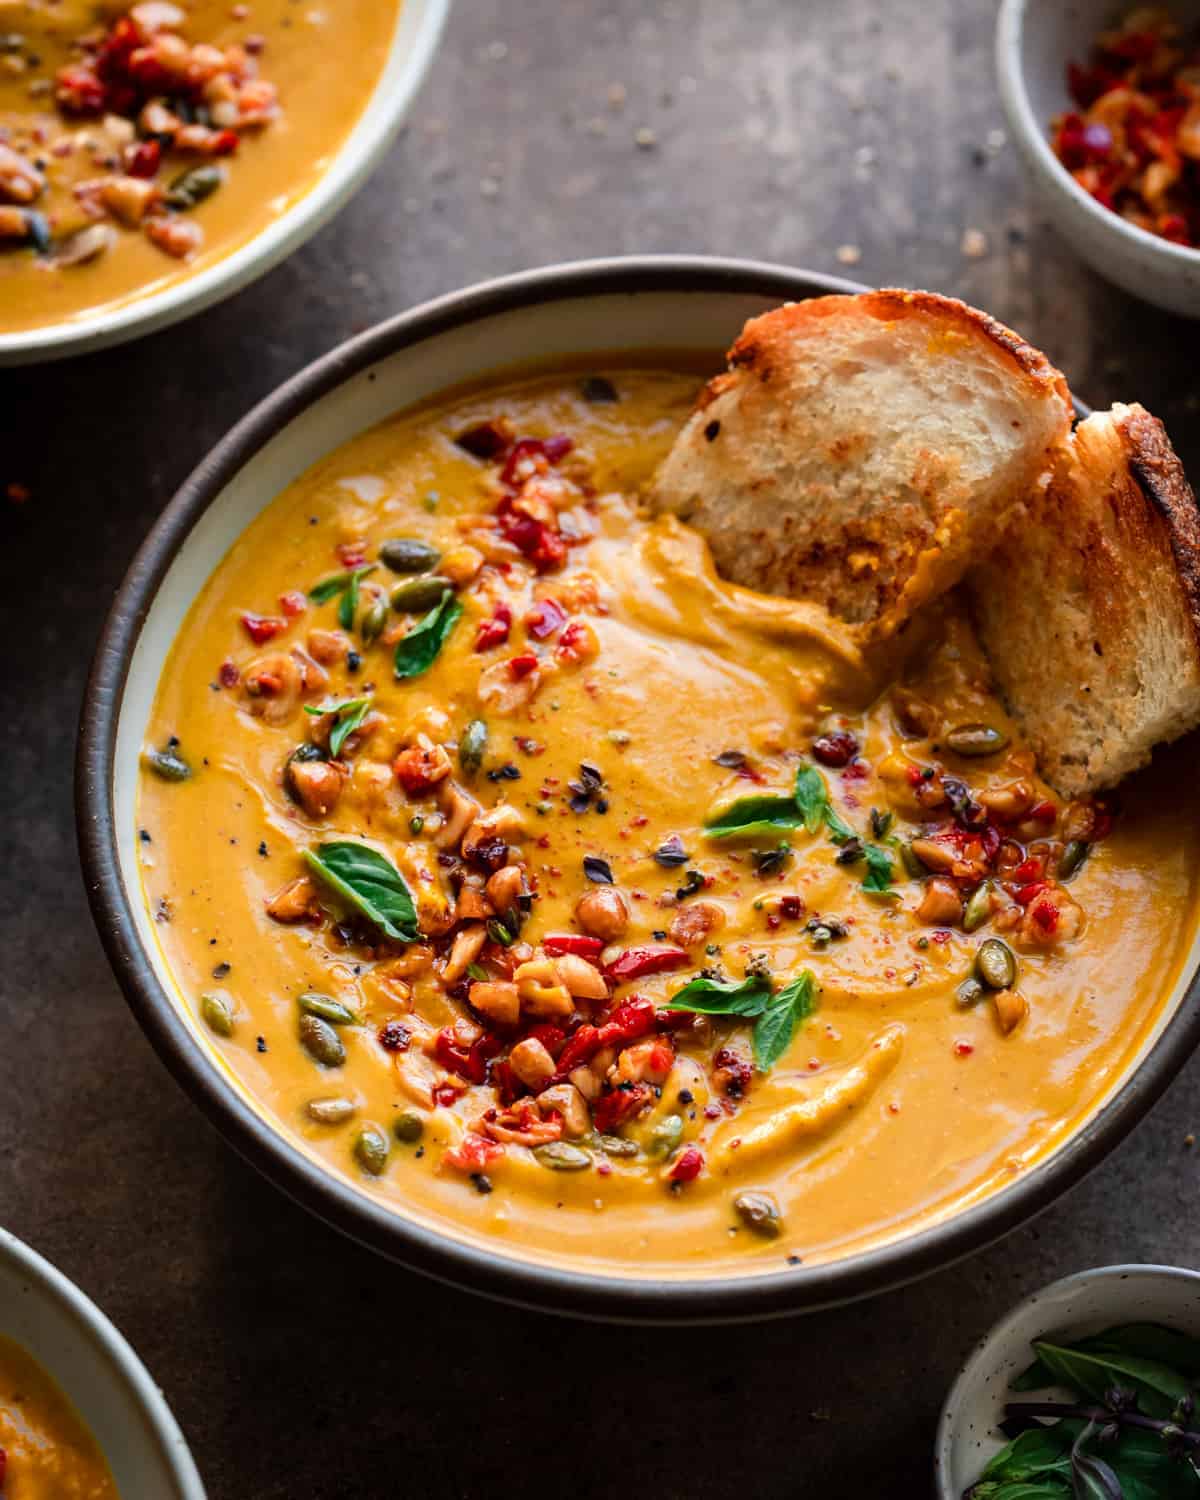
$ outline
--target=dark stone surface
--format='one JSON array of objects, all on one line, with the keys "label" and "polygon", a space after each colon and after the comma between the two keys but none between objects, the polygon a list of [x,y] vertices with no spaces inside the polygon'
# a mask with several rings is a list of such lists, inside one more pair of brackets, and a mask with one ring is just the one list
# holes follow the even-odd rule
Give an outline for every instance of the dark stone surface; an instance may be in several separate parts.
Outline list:
[{"label": "dark stone surface", "polygon": [[[1129,1141],[1067,1201],[987,1253],[882,1300],[762,1328],[667,1333],[576,1325],[497,1307],[415,1280],[329,1233],[264,1184],[219,1142],[153,1056],[123,1004],[91,928],[75,856],[70,784],[75,714],[99,624],[133,549],[176,484],[252,401],[347,334],[413,302],[502,271],[599,253],[684,250],[737,253],[962,294],[1014,323],[1062,365],[1084,399],[1138,398],[1165,417],[1185,455],[1197,460],[1194,331],[1101,285],[1037,221],[1007,145],[991,76],[990,0],[663,0],[463,0],[405,137],[357,201],[289,263],[217,310],[138,344],[70,364],[0,374],[0,478],[31,484],[33,502],[0,510],[1,708],[8,729],[0,801],[5,857],[0,873],[0,1217],[65,1270],[115,1318],[168,1392],[215,1500],[472,1497],[517,1493],[683,1497],[920,1495],[928,1490],[934,1417],[960,1355],[1017,1298],[1061,1273],[1118,1259],[1194,1262],[1197,1160],[1183,1139],[1200,1118],[1200,1079],[1192,1067]],[[970,259],[959,250],[965,228],[984,231],[989,253]],[[839,245],[862,247],[857,266],[838,264]]]}]

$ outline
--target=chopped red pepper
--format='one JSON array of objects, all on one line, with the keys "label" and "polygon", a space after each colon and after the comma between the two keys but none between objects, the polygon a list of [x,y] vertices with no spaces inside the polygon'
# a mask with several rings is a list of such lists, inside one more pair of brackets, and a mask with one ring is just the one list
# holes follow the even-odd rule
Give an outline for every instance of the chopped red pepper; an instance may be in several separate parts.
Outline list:
[{"label": "chopped red pepper", "polygon": [[598,1131],[603,1134],[611,1133],[616,1127],[635,1116],[651,1102],[654,1094],[649,1085],[642,1083],[622,1085],[601,1096],[593,1107],[593,1120]]},{"label": "chopped red pepper", "polygon": [[483,1136],[468,1132],[457,1146],[450,1148],[443,1156],[442,1161],[445,1165],[468,1174],[480,1172],[506,1154],[504,1146]]},{"label": "chopped red pepper", "polygon": [[1052,800],[1046,799],[1035,804],[1029,811],[1028,816],[1035,821],[1044,822],[1053,822],[1057,815],[1057,809],[1055,804]]},{"label": "chopped red pepper", "polygon": [[690,961],[686,950],[667,944],[648,944],[625,949],[604,970],[608,978],[619,984],[654,974],[672,971],[684,966]]},{"label": "chopped red pepper", "polygon": [[220,665],[218,672],[218,679],[221,685],[226,688],[232,688],[238,683],[240,675],[238,668],[232,660],[227,658]]},{"label": "chopped red pepper", "polygon": [[154,177],[160,164],[161,156],[161,144],[157,139],[151,138],[136,143],[127,149],[125,167],[128,174],[135,177],[146,179]]},{"label": "chopped red pepper", "polygon": [[295,618],[304,612],[307,606],[306,596],[298,591],[290,591],[281,595],[279,601],[280,607],[285,616]]},{"label": "chopped red pepper", "polygon": [[576,1029],[567,1040],[564,1047],[557,1060],[558,1066],[557,1081],[562,1081],[574,1069],[588,1062],[602,1046],[600,1029],[594,1025],[584,1024]]},{"label": "chopped red pepper", "polygon": [[1018,888],[1014,893],[1016,901],[1023,906],[1028,906],[1040,895],[1050,888],[1045,881],[1029,883]]},{"label": "chopped red pepper", "polygon": [[553,957],[567,954],[576,955],[591,959],[599,956],[605,946],[602,939],[580,934],[550,934],[543,938],[541,944],[546,954]]},{"label": "chopped red pepper", "polygon": [[560,1027],[546,1022],[532,1027],[527,1034],[527,1038],[540,1042],[553,1057],[557,1058],[563,1050],[566,1040],[566,1034]]},{"label": "chopped red pepper", "polygon": [[538,668],[538,658],[532,653],[524,653],[510,659],[508,666],[510,676],[515,680],[522,680]]},{"label": "chopped red pepper", "polygon": [[556,464],[572,450],[573,440],[565,435],[557,435],[548,439],[521,438],[513,446],[509,452],[500,476],[502,484],[511,488],[518,488],[527,478]]},{"label": "chopped red pepper", "polygon": [[60,69],[56,76],[55,98],[60,108],[69,113],[84,115],[100,114],[105,109],[107,92],[103,83],[91,69],[81,64],[70,64]]},{"label": "chopped red pepper", "polygon": [[510,633],[512,621],[512,611],[506,603],[498,603],[490,618],[479,623],[475,647],[476,652],[486,651],[507,641]]},{"label": "chopped red pepper", "polygon": [[598,1047],[614,1045],[619,1046],[640,1038],[655,1029],[655,1011],[652,1003],[643,997],[633,996],[622,1002],[611,1014],[599,1030]]},{"label": "chopped red pepper", "polygon": [[555,599],[547,598],[536,603],[526,615],[524,621],[526,630],[534,639],[541,640],[547,639],[562,627],[568,616]]},{"label": "chopped red pepper", "polygon": [[242,614],[241,621],[247,633],[255,644],[263,644],[287,629],[287,620],[277,617],[262,616],[247,612]]},{"label": "chopped red pepper", "polygon": [[1027,858],[1015,868],[1010,878],[1017,884],[1024,885],[1041,880],[1044,872],[1043,863],[1039,858]]},{"label": "chopped red pepper", "polygon": [[1058,929],[1060,922],[1060,912],[1058,906],[1049,895],[1043,894],[1030,906],[1030,914],[1037,926],[1049,935],[1053,935]]},{"label": "chopped red pepper", "polygon": [[449,1107],[467,1091],[464,1085],[455,1084],[447,1081],[435,1086],[432,1091],[432,1096],[434,1104],[441,1107]]},{"label": "chopped red pepper", "polygon": [[705,1160],[702,1152],[695,1146],[689,1145],[680,1152],[670,1167],[668,1175],[674,1183],[687,1183],[696,1179],[704,1168]]},{"label": "chopped red pepper", "polygon": [[464,1047],[457,1037],[452,1028],[446,1027],[438,1032],[435,1041],[434,1054],[436,1059],[444,1068],[473,1084],[482,1084],[487,1079],[487,1062],[501,1051],[503,1044],[499,1038],[490,1033],[485,1033],[468,1047]]}]

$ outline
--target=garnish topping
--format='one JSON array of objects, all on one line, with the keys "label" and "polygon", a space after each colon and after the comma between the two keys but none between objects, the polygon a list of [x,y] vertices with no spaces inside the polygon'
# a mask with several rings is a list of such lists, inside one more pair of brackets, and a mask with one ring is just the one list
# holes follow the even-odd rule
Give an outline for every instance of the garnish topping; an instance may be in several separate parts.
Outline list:
[{"label": "garnish topping", "polygon": [[451,592],[445,592],[441,600],[396,644],[394,660],[395,676],[399,679],[408,679],[422,674],[432,665],[463,613],[463,606]]},{"label": "garnish topping", "polygon": [[354,908],[378,927],[388,937],[400,943],[413,943],[419,936],[415,903],[403,877],[388,859],[365,845],[351,841],[338,841],[323,844],[305,851],[305,859],[312,871],[328,884]]}]

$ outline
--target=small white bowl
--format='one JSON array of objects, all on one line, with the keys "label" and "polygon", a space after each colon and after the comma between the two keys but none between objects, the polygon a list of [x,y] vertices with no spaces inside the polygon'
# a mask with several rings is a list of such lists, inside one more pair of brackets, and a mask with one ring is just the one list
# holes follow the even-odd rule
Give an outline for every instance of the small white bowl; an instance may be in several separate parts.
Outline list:
[{"label": "small white bowl", "polygon": [[[1001,96],[1009,127],[1045,210],[1062,235],[1091,267],[1126,291],[1161,308],[1191,317],[1200,317],[1200,250],[1179,246],[1132,225],[1102,205],[1078,185],[1050,149],[1049,130],[1052,117],[1073,107],[1066,89],[1066,66],[1071,61],[1086,62],[1096,35],[1132,6],[1116,0],[1004,0],[998,19],[996,58]],[[1200,0],[1175,0],[1172,10],[1185,25],[1200,21]]]},{"label": "small white bowl", "polygon": [[52,1377],[87,1424],[105,1455],[120,1493],[131,1500],[205,1500],[205,1490],[183,1436],[158,1387],[124,1338],[91,1301],[54,1267],[9,1233],[0,1229],[0,1332],[27,1350]]},{"label": "small white bowl", "polygon": [[1200,1336],[1200,1272],[1175,1267],[1129,1264],[1090,1269],[1057,1281],[1022,1302],[988,1333],[963,1366],[946,1399],[939,1422],[934,1460],[937,1500],[961,1500],[964,1490],[978,1479],[987,1462],[1006,1442],[998,1427],[1008,1400],[1031,1399],[1010,1393],[1009,1382],[1033,1361],[1032,1340],[1052,1333],[1076,1339],[1120,1323],[1157,1322],[1193,1336]]},{"label": "small white bowl", "polygon": [[227,297],[265,273],[311,237],[339,210],[379,163],[402,124],[433,57],[450,8],[451,0],[402,0],[388,57],[366,108],[318,182],[289,209],[251,239],[201,271],[152,294],[136,298],[114,309],[0,336],[0,367],[40,362],[97,350],[164,328]]}]

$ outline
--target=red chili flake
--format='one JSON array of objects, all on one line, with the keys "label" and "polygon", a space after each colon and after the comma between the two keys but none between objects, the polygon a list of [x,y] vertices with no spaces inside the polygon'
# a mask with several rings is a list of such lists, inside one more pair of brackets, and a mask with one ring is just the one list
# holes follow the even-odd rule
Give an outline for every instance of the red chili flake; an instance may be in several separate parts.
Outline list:
[{"label": "red chili flake", "polygon": [[846,767],[858,753],[859,743],[854,735],[843,729],[821,736],[813,742],[812,749],[814,757],[819,763],[832,768]]},{"label": "red chili flake", "polygon": [[479,623],[475,645],[476,652],[486,651],[507,641],[511,630],[512,618],[511,608],[506,603],[498,603],[495,608],[491,617]]},{"label": "red chili flake", "polygon": [[650,944],[625,949],[604,970],[608,978],[619,984],[657,973],[672,971],[686,965],[689,961],[686,951],[675,946],[663,944]]},{"label": "red chili flake", "polygon": [[1060,911],[1053,899],[1048,896],[1043,896],[1034,902],[1030,909],[1030,914],[1036,924],[1048,935],[1052,935],[1057,932],[1060,922]]},{"label": "red chili flake", "polygon": [[226,688],[231,688],[237,685],[240,676],[238,668],[232,659],[226,658],[220,665],[218,671],[218,679],[221,685]]},{"label": "red chili flake", "polygon": [[964,1040],[959,1040],[954,1043],[953,1051],[955,1055],[961,1057],[966,1057],[971,1055],[974,1050],[974,1045]]},{"label": "red chili flake", "polygon": [[455,1073],[474,1085],[486,1082],[488,1061],[501,1051],[503,1044],[499,1038],[490,1033],[485,1033],[468,1047],[464,1047],[452,1029],[448,1027],[438,1031],[435,1041],[434,1054],[436,1059],[447,1071]]},{"label": "red chili flake", "polygon": [[555,652],[556,658],[562,661],[573,663],[587,658],[594,650],[594,641],[588,627],[578,621],[572,621],[563,631]]},{"label": "red chili flake", "polygon": [[506,1150],[502,1144],[473,1133],[468,1133],[457,1146],[453,1147],[444,1154],[442,1160],[445,1165],[468,1174],[475,1174],[504,1156]]},{"label": "red chili flake", "polygon": [[366,559],[365,543],[359,541],[338,544],[335,548],[335,553],[339,560],[346,569],[350,569],[362,566]]},{"label": "red chili flake", "polygon": [[247,633],[255,644],[264,644],[288,628],[286,620],[276,617],[263,616],[246,612],[241,617],[241,622]]},{"label": "red chili flake", "polygon": [[0,1446],[0,1487],[2,1487],[5,1481],[7,1470],[7,1454],[5,1449]]},{"label": "red chili flake", "polygon": [[921,768],[914,766],[908,766],[905,773],[907,781],[910,785],[915,787],[921,784],[924,778]]},{"label": "red chili flake", "polygon": [[805,912],[805,904],[801,898],[794,894],[786,894],[780,898],[779,912],[785,919],[796,920]]},{"label": "red chili flake", "polygon": [[509,674],[513,679],[519,681],[530,675],[538,666],[538,658],[532,653],[524,653],[509,660],[508,665]]},{"label": "red chili flake", "polygon": [[411,1042],[411,1032],[398,1020],[394,1018],[383,1023],[376,1034],[379,1044],[386,1050],[390,1052],[398,1052],[406,1050]]},{"label": "red chili flake", "polygon": [[89,68],[80,64],[70,64],[60,69],[56,76],[55,98],[60,108],[69,114],[92,115],[102,113],[106,104],[106,88],[98,76]]},{"label": "red chili flake", "polygon": [[306,596],[300,591],[290,591],[281,595],[279,601],[280,607],[284,615],[293,618],[298,616],[304,612],[307,606]]},{"label": "red chili flake", "polygon": [[598,957],[605,945],[602,939],[580,934],[551,934],[544,937],[541,944],[546,954],[553,957],[568,954],[573,954],[590,959]]},{"label": "red chili flake", "polygon": [[524,624],[527,631],[534,639],[541,640],[547,639],[558,631],[566,621],[566,613],[554,599],[548,598],[537,602],[524,618]]},{"label": "red chili flake", "polygon": [[671,1165],[668,1175],[672,1182],[684,1184],[695,1180],[703,1169],[705,1164],[703,1153],[695,1145],[689,1145],[682,1150]]},{"label": "red chili flake", "polygon": [[444,1082],[434,1087],[432,1091],[433,1102],[439,1107],[448,1107],[455,1103],[466,1091],[465,1087],[448,1082]]},{"label": "red chili flake", "polygon": [[612,1133],[614,1129],[640,1112],[653,1099],[653,1091],[646,1083],[636,1083],[618,1087],[601,1096],[592,1109],[595,1128],[602,1134]]},{"label": "red chili flake", "polygon": [[132,176],[145,179],[153,178],[158,170],[161,159],[161,145],[158,139],[150,138],[133,144],[125,149],[125,171]]}]

